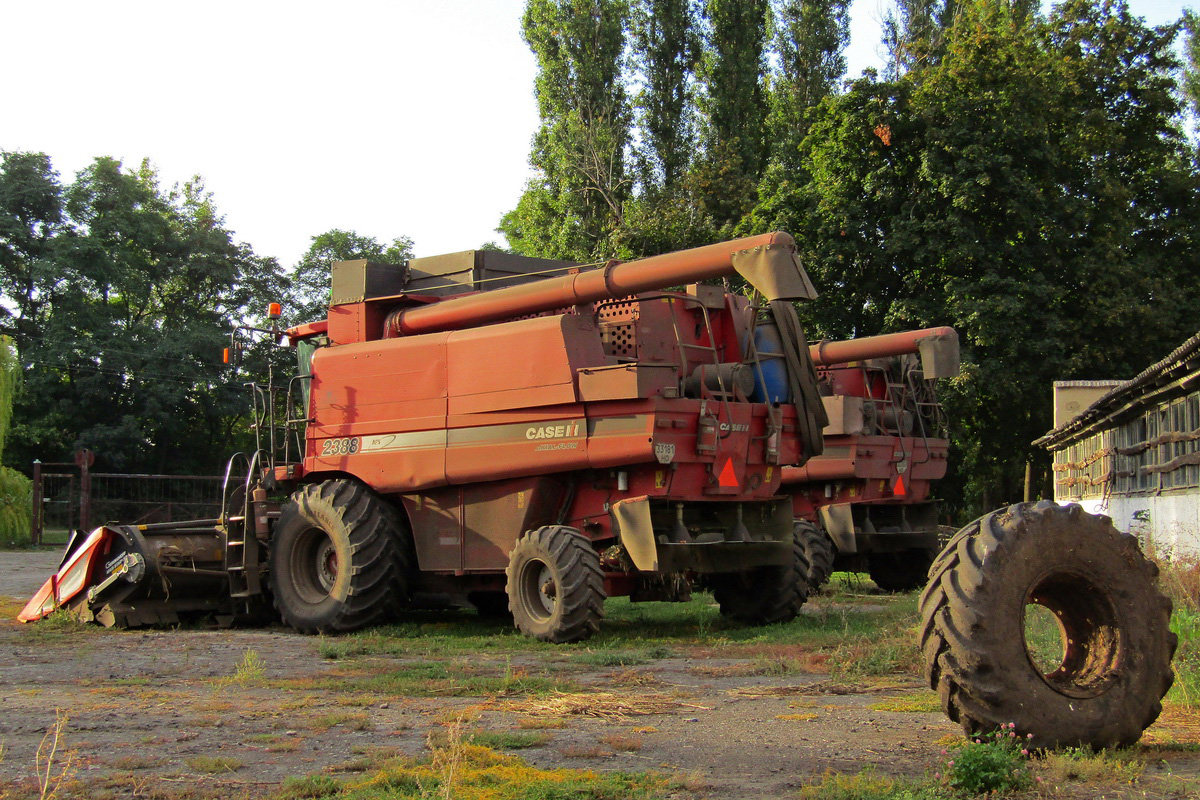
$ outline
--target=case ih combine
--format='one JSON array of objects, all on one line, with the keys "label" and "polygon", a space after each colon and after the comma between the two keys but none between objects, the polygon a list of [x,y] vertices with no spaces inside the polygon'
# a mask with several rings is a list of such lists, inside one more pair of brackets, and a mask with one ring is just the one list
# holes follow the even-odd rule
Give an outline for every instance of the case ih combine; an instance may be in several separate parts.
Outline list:
[{"label": "case ih combine", "polygon": [[[231,459],[221,518],[138,526],[110,524],[72,538],[59,569],[19,615],[30,622],[61,608],[112,626],[172,622],[189,611],[234,616],[274,609],[286,624],[305,632],[345,632],[392,619],[418,595],[436,595],[511,614],[520,631],[548,642],[579,641],[598,630],[606,596],[681,600],[694,580],[709,588],[725,614],[750,623],[794,618],[809,590],[812,523],[820,518],[846,557],[926,549],[930,541],[917,497],[938,476],[938,436],[908,431],[933,410],[915,391],[907,400],[891,384],[908,378],[869,361],[948,336],[944,331],[877,351],[871,340],[818,350],[820,383],[792,303],[815,295],[787,234],[776,233],[594,269],[480,251],[412,261],[402,267],[350,261],[335,265],[328,319],[286,330],[300,367],[286,387],[255,387],[258,450]],[[1171,679],[1170,605],[1154,586],[1154,566],[1106,519],[1044,502],[995,511],[958,532],[934,562],[922,600],[921,645],[929,678],[949,716],[972,734],[1012,722],[1040,744],[1129,744],[1155,719]],[[1061,664],[1047,672],[1037,667],[1024,640],[1025,609],[1033,603],[1051,609],[1064,633]],[[699,282],[741,275],[763,303]],[[820,462],[827,405],[841,415],[829,433],[830,453]]]},{"label": "case ih combine", "polygon": [[821,341],[810,348],[829,422],[824,431],[824,452],[798,467],[786,467],[783,472],[784,490],[792,494],[799,541],[807,554],[812,588],[820,588],[834,569],[867,572],[879,587],[889,591],[908,591],[925,585],[927,572],[940,545],[937,506],[930,498],[932,484],[946,475],[949,442],[945,416],[935,394],[934,379],[956,376],[959,362],[958,336],[952,328],[936,328],[837,342]]}]

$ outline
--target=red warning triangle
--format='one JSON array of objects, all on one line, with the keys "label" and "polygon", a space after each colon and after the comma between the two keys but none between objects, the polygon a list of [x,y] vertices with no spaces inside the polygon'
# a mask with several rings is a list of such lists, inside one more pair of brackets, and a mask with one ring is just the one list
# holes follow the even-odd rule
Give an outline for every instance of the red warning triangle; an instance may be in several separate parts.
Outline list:
[{"label": "red warning triangle", "polygon": [[727,458],[719,474],[719,485],[722,487],[737,487],[739,484],[733,466],[732,458]]},{"label": "red warning triangle", "polygon": [[893,494],[899,496],[903,496],[907,495],[907,488],[903,479],[903,474],[898,474],[893,489]]}]

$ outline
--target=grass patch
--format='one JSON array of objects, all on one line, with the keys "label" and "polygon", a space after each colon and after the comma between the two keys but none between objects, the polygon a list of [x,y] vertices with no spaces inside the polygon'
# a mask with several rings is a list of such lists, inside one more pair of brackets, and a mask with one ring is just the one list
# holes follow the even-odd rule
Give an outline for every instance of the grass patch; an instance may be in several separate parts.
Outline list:
[{"label": "grass patch", "polygon": [[805,800],[946,800],[947,796],[944,789],[929,782],[879,776],[869,769],[857,774],[851,775],[828,772],[818,780],[801,789],[799,796]]},{"label": "grass patch", "polygon": [[567,727],[567,723],[563,718],[557,717],[523,717],[516,722],[517,728],[527,730],[545,730],[562,729]]},{"label": "grass patch", "polygon": [[266,661],[253,649],[247,649],[231,676],[219,679],[216,683],[219,688],[226,688],[235,685],[244,688],[263,685],[265,679]]},{"label": "grass patch", "polygon": [[82,622],[77,618],[69,613],[58,611],[36,622],[22,625],[22,633],[28,639],[40,643],[47,644],[76,639],[82,636],[104,635],[108,630],[98,625]]},{"label": "grass patch", "polygon": [[320,798],[335,797],[341,792],[342,784],[329,776],[319,775],[301,777],[290,777],[285,779],[278,796],[279,800],[320,800]]},{"label": "grass patch", "polygon": [[600,737],[600,741],[615,751],[622,752],[633,752],[640,751],[644,744],[644,740],[641,736],[637,736],[615,733],[606,735]]},{"label": "grass patch", "polygon": [[368,714],[364,712],[357,712],[339,711],[318,715],[306,721],[305,727],[315,732],[322,733],[336,726],[343,726],[351,730],[363,731],[372,729]]},{"label": "grass patch", "polygon": [[1065,784],[1075,782],[1093,784],[1110,783],[1129,784],[1136,783],[1140,778],[1145,766],[1132,750],[1094,752],[1090,750],[1075,748],[1067,748],[1062,750],[1046,753],[1040,761],[1040,774],[1052,791]]},{"label": "grass patch", "polygon": [[518,731],[476,731],[468,735],[466,739],[469,743],[496,750],[523,749],[543,746],[550,740],[551,735],[543,731],[516,730]]},{"label": "grass patch", "polygon": [[441,660],[454,657],[479,658],[517,653],[538,653],[589,666],[627,666],[672,656],[696,648],[738,645],[788,644],[833,650],[848,637],[869,636],[883,623],[915,614],[915,594],[859,596],[843,593],[811,599],[807,607],[814,610],[789,623],[762,627],[742,625],[722,617],[709,594],[697,591],[692,600],[682,603],[651,602],[634,604],[626,598],[609,598],[605,604],[605,618],[599,632],[586,642],[575,644],[549,644],[526,637],[507,624],[463,611],[408,611],[405,623],[380,627],[344,636],[320,639],[317,645],[321,657],[331,660],[344,660],[375,656]]},{"label": "grass patch", "polygon": [[360,693],[364,692],[377,695],[419,697],[518,694],[536,695],[577,688],[573,681],[547,673],[534,675],[521,668],[468,662],[464,660],[450,663],[437,661],[410,662],[389,668],[378,663],[354,663],[340,669],[328,671],[318,678],[288,679],[272,683],[279,688]]},{"label": "grass patch", "polygon": [[372,774],[351,779],[342,784],[320,782],[316,777],[291,781],[283,787],[283,798],[344,798],[348,800],[415,800],[420,798],[472,798],[495,800],[657,800],[668,796],[668,780],[658,775],[566,769],[537,769],[515,755],[503,754],[468,740],[462,724],[448,726],[445,737],[432,745],[430,755],[420,760],[398,758]]},{"label": "grass patch", "polygon": [[238,759],[224,756],[207,756],[201,755],[189,758],[185,760],[186,765],[194,771],[209,774],[233,773],[242,768],[245,764]]},{"label": "grass patch", "polygon": [[623,651],[590,651],[571,655],[571,663],[601,667],[628,667],[644,665],[651,660],[647,657],[637,652]]},{"label": "grass patch", "polygon": [[1200,708],[1200,559],[1192,558],[1158,562],[1160,570],[1160,588],[1171,598],[1174,608],[1171,619],[1171,630],[1178,636],[1178,646],[1173,662],[1175,681],[1167,697],[1168,701],[1192,709]]}]

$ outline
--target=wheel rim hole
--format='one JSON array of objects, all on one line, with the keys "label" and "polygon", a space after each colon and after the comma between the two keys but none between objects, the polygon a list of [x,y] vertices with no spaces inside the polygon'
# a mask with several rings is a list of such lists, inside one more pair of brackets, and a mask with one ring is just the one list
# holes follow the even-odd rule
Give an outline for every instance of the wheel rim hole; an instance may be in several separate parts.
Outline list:
[{"label": "wheel rim hole", "polygon": [[339,561],[335,544],[323,530],[312,528],[302,534],[292,554],[293,558],[290,568],[294,588],[301,599],[306,603],[315,604],[322,602],[333,593],[339,570]]},{"label": "wheel rim hole", "polygon": [[1025,606],[1024,621],[1024,634],[1027,653],[1036,670],[1043,675],[1053,674],[1061,668],[1066,654],[1068,643],[1058,617],[1049,609],[1037,603],[1030,603]]},{"label": "wheel rim hole", "polygon": [[522,589],[525,601],[524,605],[531,616],[541,621],[548,620],[553,614],[557,603],[558,587],[553,571],[547,563],[539,561],[532,561],[527,564],[523,574]]},{"label": "wheel rim hole", "polygon": [[1054,574],[1041,579],[1029,594],[1023,615],[1022,630],[1026,652],[1032,666],[1054,690],[1067,696],[1081,698],[1094,697],[1106,691],[1116,678],[1120,664],[1121,638],[1115,610],[1106,593],[1085,577],[1074,574]]}]

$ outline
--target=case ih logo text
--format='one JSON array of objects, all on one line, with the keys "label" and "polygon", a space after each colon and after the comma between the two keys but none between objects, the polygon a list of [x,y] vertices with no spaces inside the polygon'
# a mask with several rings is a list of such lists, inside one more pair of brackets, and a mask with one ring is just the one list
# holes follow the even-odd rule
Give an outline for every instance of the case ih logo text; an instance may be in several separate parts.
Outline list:
[{"label": "case ih logo text", "polygon": [[547,426],[537,426],[529,427],[526,431],[525,438],[531,440],[542,439],[558,439],[579,436],[580,427],[578,422],[574,422],[559,425]]}]

